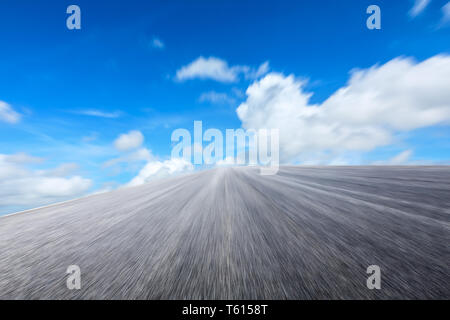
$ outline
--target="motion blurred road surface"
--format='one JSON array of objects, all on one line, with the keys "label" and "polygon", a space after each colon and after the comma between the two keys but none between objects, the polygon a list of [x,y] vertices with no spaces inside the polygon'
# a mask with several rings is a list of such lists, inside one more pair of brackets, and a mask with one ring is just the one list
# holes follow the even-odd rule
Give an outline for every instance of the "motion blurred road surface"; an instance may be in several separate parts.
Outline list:
[{"label": "motion blurred road surface", "polygon": [[[325,299],[450,298],[449,252],[450,234],[450,167],[282,167],[276,176],[260,176],[257,168],[219,168],[92,196],[22,213],[0,217],[0,299]],[[369,290],[366,285],[368,265],[378,265],[381,269],[381,290]],[[67,290],[68,265],[78,265],[81,269],[81,290]]]}]

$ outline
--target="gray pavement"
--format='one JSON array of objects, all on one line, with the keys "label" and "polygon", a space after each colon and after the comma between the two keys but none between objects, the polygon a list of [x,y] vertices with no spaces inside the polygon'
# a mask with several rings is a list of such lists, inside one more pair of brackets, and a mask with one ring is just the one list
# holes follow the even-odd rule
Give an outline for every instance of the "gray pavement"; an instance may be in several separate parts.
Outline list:
[{"label": "gray pavement", "polygon": [[[221,168],[154,182],[138,187],[123,189],[0,218],[0,299],[371,299],[375,298],[390,299],[450,299],[450,167],[282,167],[276,176],[260,176],[256,168]],[[375,264],[381,267],[381,290],[370,290],[366,287],[367,267]],[[81,290],[68,290],[66,286],[68,265],[78,265],[81,269]]]}]

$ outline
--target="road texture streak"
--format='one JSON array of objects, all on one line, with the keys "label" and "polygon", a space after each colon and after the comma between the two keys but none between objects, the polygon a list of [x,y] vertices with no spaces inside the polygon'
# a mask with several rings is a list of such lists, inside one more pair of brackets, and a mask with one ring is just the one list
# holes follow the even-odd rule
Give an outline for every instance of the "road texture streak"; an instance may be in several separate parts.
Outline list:
[{"label": "road texture streak", "polygon": [[[221,168],[154,182],[142,186],[123,189],[0,218],[0,299],[26,299],[306,299],[427,298],[450,299],[449,253],[450,227],[450,167],[282,167],[276,176],[261,176],[256,168]],[[78,265],[81,269],[81,290],[68,290],[66,286],[68,265]],[[379,265],[381,269],[381,290],[369,290],[366,285],[368,265]]]}]

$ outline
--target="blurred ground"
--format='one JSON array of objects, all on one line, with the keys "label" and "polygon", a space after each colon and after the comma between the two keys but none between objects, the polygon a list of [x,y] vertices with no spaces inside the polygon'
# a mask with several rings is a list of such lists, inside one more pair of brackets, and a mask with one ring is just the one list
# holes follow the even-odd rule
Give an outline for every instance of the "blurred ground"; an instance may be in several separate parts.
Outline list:
[{"label": "blurred ground", "polygon": [[[450,229],[450,167],[409,167],[282,167],[276,176],[260,176],[256,168],[222,168],[155,182],[139,187],[124,189],[0,218],[0,299],[320,299],[423,298],[450,299],[449,251]],[[381,266],[381,290],[370,290],[366,287],[367,267],[374,264]],[[81,290],[68,290],[66,286],[68,265],[78,265],[81,269]]]}]

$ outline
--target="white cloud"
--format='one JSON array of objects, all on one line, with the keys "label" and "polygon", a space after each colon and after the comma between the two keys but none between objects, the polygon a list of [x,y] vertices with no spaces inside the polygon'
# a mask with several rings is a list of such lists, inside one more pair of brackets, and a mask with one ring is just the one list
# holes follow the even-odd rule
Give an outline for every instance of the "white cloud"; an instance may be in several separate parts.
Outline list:
[{"label": "white cloud", "polygon": [[210,79],[221,82],[237,82],[240,74],[244,74],[246,78],[254,79],[268,72],[269,68],[268,62],[263,63],[256,71],[247,66],[229,66],[227,62],[221,59],[214,57],[205,58],[201,56],[186,66],[184,66],[176,72],[176,79],[180,81],[194,79]]},{"label": "white cloud", "polygon": [[19,208],[40,206],[55,202],[62,201],[82,195],[89,189],[92,183],[91,180],[83,178],[79,176],[67,176],[74,170],[76,165],[72,164],[66,164],[56,168],[47,170],[32,170],[25,165],[38,162],[41,159],[22,154],[14,154],[12,155],[0,154],[0,212],[9,208]]},{"label": "white cloud", "polygon": [[198,100],[201,102],[210,102],[214,104],[233,104],[235,103],[235,99],[231,97],[227,94],[225,93],[221,93],[213,91],[209,91],[209,92],[202,93]]},{"label": "white cloud", "polygon": [[403,164],[407,162],[410,158],[412,154],[412,150],[407,150],[400,153],[391,159],[390,160],[389,162],[392,164]]},{"label": "white cloud", "polygon": [[134,130],[125,134],[121,134],[114,142],[114,144],[117,150],[122,151],[127,151],[133,149],[135,149],[141,146],[144,140],[144,136],[143,135],[140,131]]},{"label": "white cloud", "polygon": [[239,68],[235,67],[229,67],[226,61],[213,57],[206,58],[200,57],[188,65],[183,67],[177,71],[176,76],[177,80],[186,80],[198,78],[203,79],[211,79],[222,82],[235,82],[238,78]]},{"label": "white cloud", "polygon": [[[413,164],[410,161],[411,156],[413,155],[413,150],[409,149],[399,153],[393,157],[389,159],[385,160],[376,161],[371,164],[375,165],[402,165]],[[416,164],[416,162],[413,163]]]},{"label": "white cloud", "polygon": [[409,14],[413,18],[417,16],[425,10],[425,9],[431,1],[432,0],[415,0],[415,2],[412,8],[410,9]]},{"label": "white cloud", "polygon": [[[139,170],[138,174],[128,183],[124,186],[135,186],[143,184],[149,181],[183,173],[191,171],[194,169],[193,165],[189,162],[180,158],[175,158],[163,161],[159,161],[152,155],[151,151],[145,148],[141,148],[135,151],[126,153],[125,155],[118,158],[111,159],[103,164],[103,168],[112,167],[118,174],[123,169],[130,171]],[[142,134],[138,131],[131,131],[127,134],[122,134],[115,142],[116,148],[122,151],[127,151],[141,145],[144,138]],[[201,152],[201,145],[193,145],[193,152]],[[146,163],[142,168],[142,162],[145,161]],[[110,187],[104,188],[104,189],[109,191]]]},{"label": "white cloud", "polygon": [[21,152],[21,153],[12,154],[8,155],[4,154],[0,155],[0,160],[4,162],[20,164],[26,164],[39,163],[43,161],[44,159],[37,157],[31,156],[25,153]]},{"label": "white cloud", "polygon": [[238,107],[237,113],[245,129],[278,128],[280,132],[280,154],[282,161],[306,162],[313,159],[331,155],[337,157],[349,152],[363,152],[393,143],[396,133],[434,125],[450,123],[450,60],[450,56],[438,55],[420,63],[408,58],[396,58],[383,65],[364,70],[353,71],[347,85],[336,92],[321,104],[310,104],[309,99],[312,94],[304,92],[305,81],[299,80],[294,77],[276,73],[270,73],[262,79],[253,83],[247,90],[247,100]]},{"label": "white cloud", "polygon": [[141,170],[138,175],[131,180],[126,186],[134,186],[141,185],[150,181],[153,180],[167,177],[192,171],[194,168],[192,164],[183,159],[179,158],[174,158],[163,162],[159,161],[152,161],[147,163]]},{"label": "white cloud", "polygon": [[79,169],[79,165],[75,163],[65,163],[53,169],[43,170],[37,171],[37,173],[41,175],[45,175],[55,177],[64,177],[70,175]]},{"label": "white cloud", "polygon": [[250,69],[245,75],[247,79],[257,79],[264,75],[268,73],[270,68],[269,66],[269,62],[267,61],[262,64],[261,64],[257,70],[252,70]]},{"label": "white cloud", "polygon": [[413,153],[413,151],[409,149],[402,152],[401,152],[392,158],[387,161],[379,161],[374,164],[381,165],[403,165],[407,164],[411,157]]},{"label": "white cloud", "polygon": [[107,118],[116,118],[120,117],[122,113],[119,111],[109,112],[105,112],[100,110],[90,109],[91,110],[86,110],[78,111],[75,113],[82,115],[98,117]]},{"label": "white cloud", "polygon": [[151,43],[151,44],[153,48],[162,49],[166,46],[164,44],[159,38],[155,37],[154,37]]},{"label": "white cloud", "polygon": [[447,2],[442,8],[442,13],[443,15],[441,21],[441,26],[448,24],[450,21],[450,2]]},{"label": "white cloud", "polygon": [[0,101],[0,121],[3,121],[9,123],[14,124],[20,121],[21,117],[21,115],[15,111],[13,109],[9,104],[3,101]]},{"label": "white cloud", "polygon": [[43,177],[38,181],[33,181],[33,185],[31,189],[36,191],[40,196],[63,198],[61,197],[72,197],[81,194],[86,191],[91,185],[91,181],[83,178],[79,176],[75,176],[70,178],[54,177]]}]

